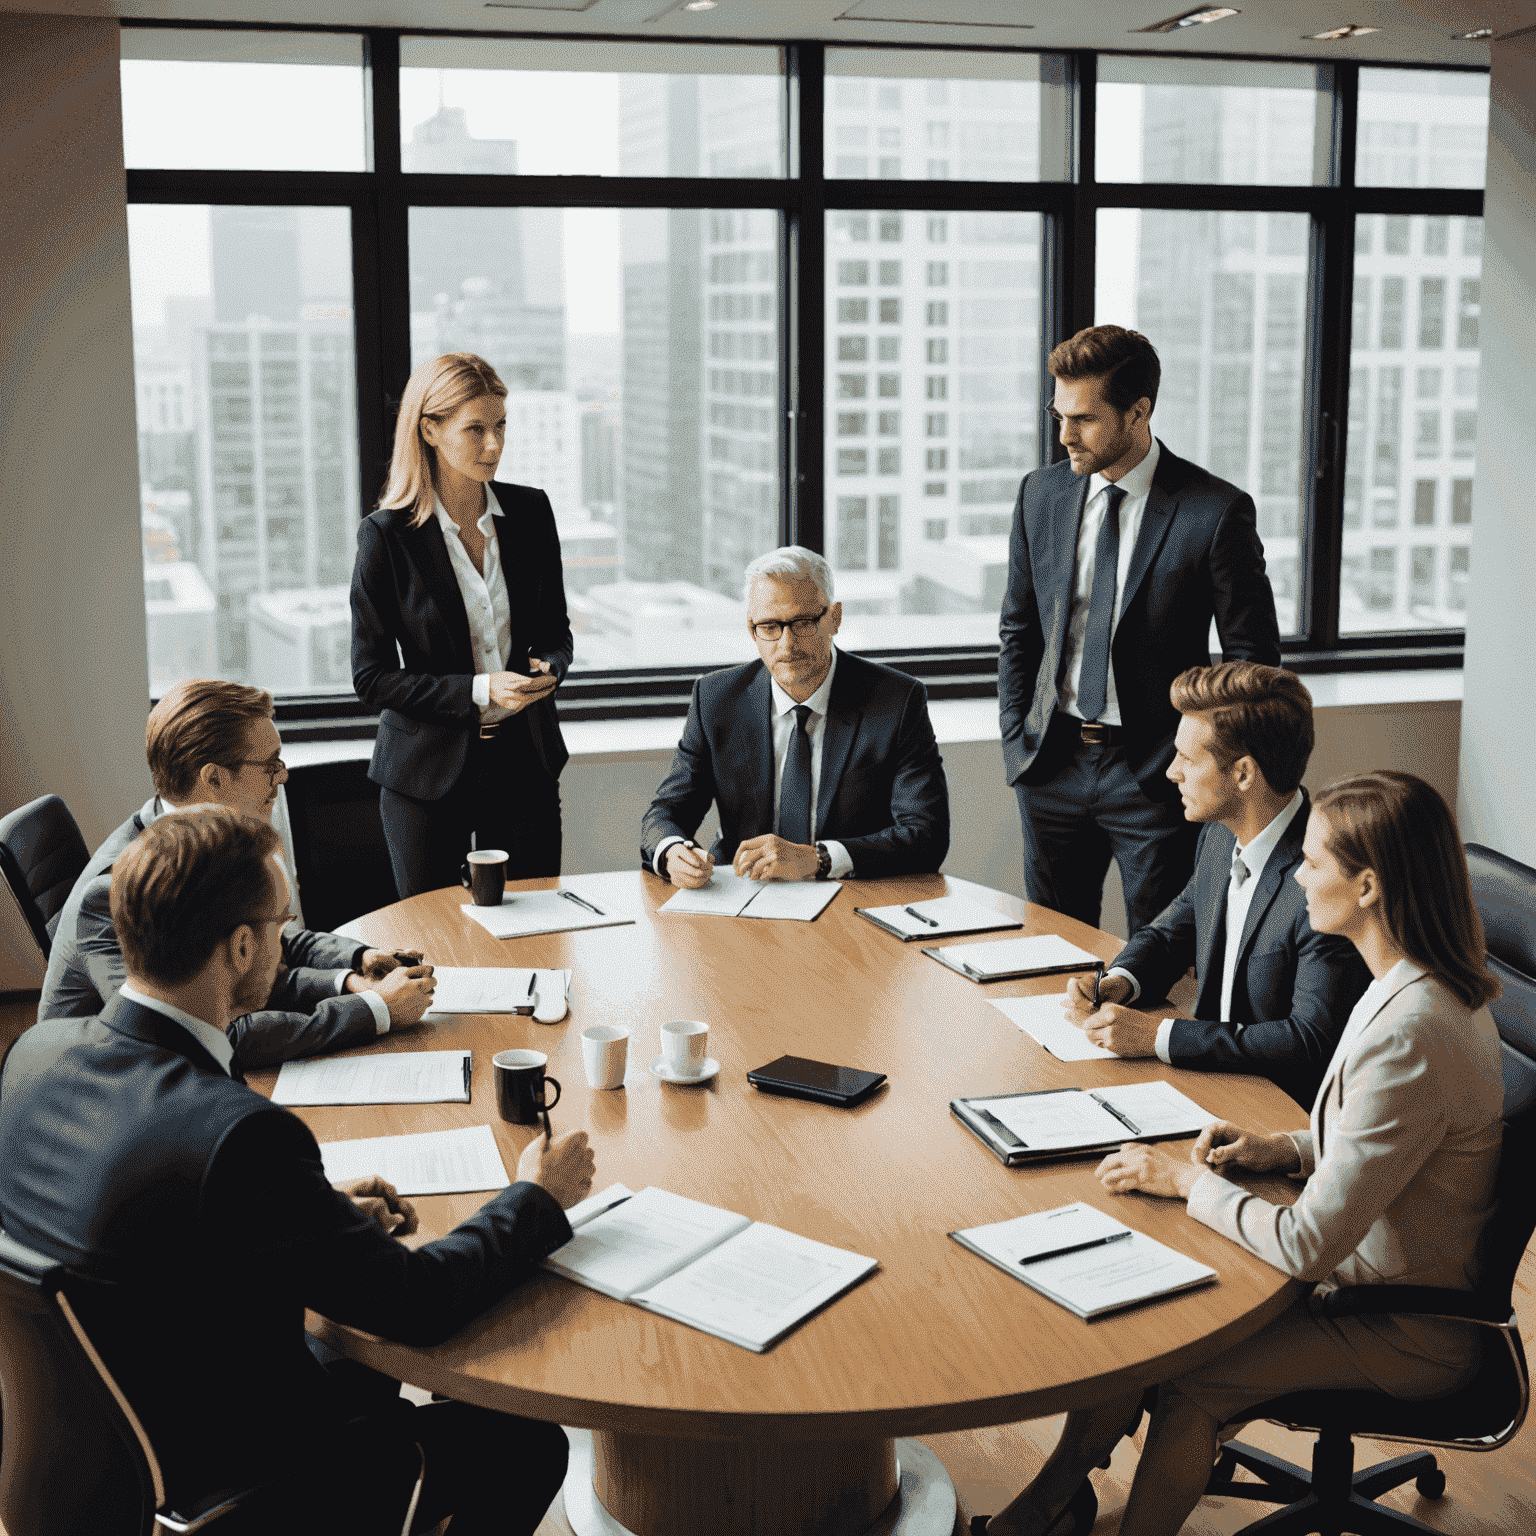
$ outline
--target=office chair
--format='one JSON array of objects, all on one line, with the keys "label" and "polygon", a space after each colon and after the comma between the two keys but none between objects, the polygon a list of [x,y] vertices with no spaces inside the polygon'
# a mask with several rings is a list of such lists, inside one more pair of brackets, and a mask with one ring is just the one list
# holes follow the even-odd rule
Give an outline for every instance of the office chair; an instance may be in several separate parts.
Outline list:
[{"label": "office chair", "polygon": [[[1267,1536],[1300,1536],[1323,1531],[1389,1536],[1432,1531],[1430,1526],[1374,1502],[1376,1496],[1411,1480],[1427,1499],[1442,1496],[1446,1480],[1431,1451],[1415,1451],[1354,1474],[1352,1435],[1483,1452],[1500,1448],[1518,1432],[1529,1406],[1529,1375],[1511,1300],[1515,1276],[1536,1224],[1536,1181],[1529,1176],[1536,1153],[1536,871],[1483,847],[1466,846],[1474,900],[1484,921],[1490,967],[1504,984],[1504,996],[1490,1005],[1500,1036],[1505,1082],[1504,1135],[1496,1189],[1497,1213],[1485,1235],[1485,1281],[1472,1292],[1423,1287],[1347,1286],[1324,1298],[1323,1315],[1416,1314],[1467,1319],[1486,1329],[1482,1362],[1470,1384],[1446,1396],[1413,1402],[1370,1391],[1300,1391],[1258,1404],[1251,1416],[1317,1432],[1310,1477],[1302,1468],[1234,1440],[1225,1445],[1206,1489],[1207,1496],[1243,1498],[1288,1505],[1244,1529]],[[1235,1481],[1238,1466],[1256,1474],[1260,1482]]]},{"label": "office chair", "polygon": [[75,820],[62,799],[56,795],[45,795],[0,818],[0,868],[47,962],[59,913],[90,856]]}]

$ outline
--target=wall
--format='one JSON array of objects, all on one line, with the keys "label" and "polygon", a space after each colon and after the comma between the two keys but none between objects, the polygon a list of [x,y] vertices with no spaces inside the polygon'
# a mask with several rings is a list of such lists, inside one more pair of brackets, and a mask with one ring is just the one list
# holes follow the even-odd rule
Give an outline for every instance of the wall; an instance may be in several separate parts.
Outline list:
[{"label": "wall", "polygon": [[1530,784],[1536,748],[1530,645],[1536,625],[1536,325],[1536,34],[1493,45],[1481,324],[1480,412],[1474,511],[1473,566],[1467,636],[1459,818],[1463,836],[1536,866],[1536,821]]},{"label": "wall", "polygon": [[[125,194],[118,80],[119,30],[116,21],[4,14],[0,16],[0,311],[0,705],[0,809],[8,810],[48,790],[63,794],[92,846],[118,823],[145,780],[141,734],[148,707],[140,545]],[[10,909],[0,905],[0,991],[35,984],[35,946]]]}]

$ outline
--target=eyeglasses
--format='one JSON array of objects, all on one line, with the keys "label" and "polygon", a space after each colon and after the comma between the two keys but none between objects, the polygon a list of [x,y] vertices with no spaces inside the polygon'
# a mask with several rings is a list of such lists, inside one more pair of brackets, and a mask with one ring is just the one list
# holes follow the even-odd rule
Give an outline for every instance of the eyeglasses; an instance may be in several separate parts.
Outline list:
[{"label": "eyeglasses", "polygon": [[262,760],[238,760],[225,766],[236,769],[251,766],[265,773],[272,784],[276,784],[280,775],[285,772],[286,766],[281,756]]},{"label": "eyeglasses", "polygon": [[814,615],[803,615],[784,622],[772,620],[748,623],[755,638],[765,642],[778,642],[786,628],[796,637],[805,638],[815,634],[821,621],[829,611],[829,605]]}]

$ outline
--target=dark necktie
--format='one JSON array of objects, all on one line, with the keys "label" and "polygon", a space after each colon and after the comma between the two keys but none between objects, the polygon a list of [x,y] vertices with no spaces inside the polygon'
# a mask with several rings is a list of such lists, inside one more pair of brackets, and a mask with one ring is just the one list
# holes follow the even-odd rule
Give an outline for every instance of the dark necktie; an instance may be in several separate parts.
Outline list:
[{"label": "dark necktie", "polygon": [[1238,889],[1249,879],[1250,871],[1240,856],[1235,853],[1231,869],[1231,878]]},{"label": "dark necktie", "polygon": [[778,835],[791,843],[806,846],[812,842],[811,809],[811,745],[808,732],[813,711],[803,704],[795,707],[796,724],[783,769],[780,792],[778,823]]},{"label": "dark necktie", "polygon": [[1127,493],[1120,486],[1110,486],[1107,490],[1107,505],[1095,547],[1094,570],[1088,617],[1082,644],[1082,660],[1077,698],[1078,708],[1084,721],[1096,721],[1102,714],[1106,706],[1111,634],[1116,604],[1119,549],[1119,508]]}]

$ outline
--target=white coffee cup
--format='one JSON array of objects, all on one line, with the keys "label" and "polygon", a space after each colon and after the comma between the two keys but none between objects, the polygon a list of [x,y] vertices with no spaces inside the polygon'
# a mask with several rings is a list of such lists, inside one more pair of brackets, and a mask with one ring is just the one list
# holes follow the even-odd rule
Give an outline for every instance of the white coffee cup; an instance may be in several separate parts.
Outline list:
[{"label": "white coffee cup", "polygon": [[581,1030],[583,1058],[587,1079],[591,1087],[601,1090],[617,1089],[623,1086],[627,1062],[629,1031],[618,1025],[594,1025]]},{"label": "white coffee cup", "polygon": [[663,1057],[668,1070],[678,1076],[697,1076],[704,1070],[709,1026],[702,1021],[668,1021],[661,1026]]}]

